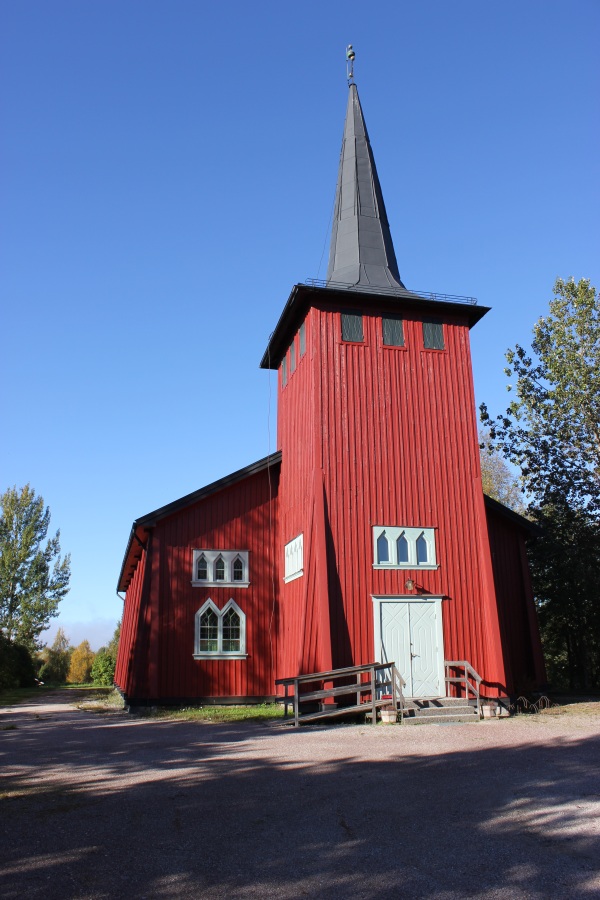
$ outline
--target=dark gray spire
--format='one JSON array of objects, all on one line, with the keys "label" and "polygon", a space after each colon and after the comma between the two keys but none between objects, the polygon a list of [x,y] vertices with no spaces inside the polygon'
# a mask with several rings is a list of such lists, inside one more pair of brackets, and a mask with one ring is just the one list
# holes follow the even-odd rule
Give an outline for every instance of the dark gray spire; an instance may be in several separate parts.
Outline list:
[{"label": "dark gray spire", "polygon": [[349,285],[405,289],[400,278],[385,208],[373,156],[356,86],[350,82],[348,102],[338,176],[328,269],[326,278],[328,282],[340,282]]}]

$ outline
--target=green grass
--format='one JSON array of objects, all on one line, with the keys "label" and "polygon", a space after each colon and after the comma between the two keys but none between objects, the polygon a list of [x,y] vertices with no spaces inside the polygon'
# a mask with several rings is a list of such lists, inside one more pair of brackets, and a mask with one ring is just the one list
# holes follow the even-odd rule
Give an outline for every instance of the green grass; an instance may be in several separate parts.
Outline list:
[{"label": "green grass", "polygon": [[44,694],[50,692],[63,691],[68,692],[74,690],[95,692],[99,695],[108,694],[112,693],[112,688],[105,688],[90,684],[72,684],[68,683],[62,684],[47,683],[41,686],[36,686],[28,688],[11,688],[0,691],[0,707],[7,706],[16,705],[31,699],[36,698],[43,700]]},{"label": "green grass", "polygon": [[283,717],[283,705],[265,703],[261,704],[242,706],[216,706],[190,707],[179,709],[157,708],[140,713],[156,718],[173,719],[187,721],[197,721],[216,724],[221,723],[252,721],[256,722],[273,720]]}]

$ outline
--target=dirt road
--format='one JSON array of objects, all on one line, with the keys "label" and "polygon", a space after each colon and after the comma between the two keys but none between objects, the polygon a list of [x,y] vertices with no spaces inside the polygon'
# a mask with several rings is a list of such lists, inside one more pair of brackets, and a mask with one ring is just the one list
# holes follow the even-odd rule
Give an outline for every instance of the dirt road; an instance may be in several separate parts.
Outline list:
[{"label": "dirt road", "polygon": [[0,711],[0,895],[4,898],[275,898],[501,898],[600,897],[600,704],[591,704],[578,711],[451,726],[335,726],[295,730],[276,724],[215,725],[134,718],[121,711],[101,714],[67,705],[64,693]]}]

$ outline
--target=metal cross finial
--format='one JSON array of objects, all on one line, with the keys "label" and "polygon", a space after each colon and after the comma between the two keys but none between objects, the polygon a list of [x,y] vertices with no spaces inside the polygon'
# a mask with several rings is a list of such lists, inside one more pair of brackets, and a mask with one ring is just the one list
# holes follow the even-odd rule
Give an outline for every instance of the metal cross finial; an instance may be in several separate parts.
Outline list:
[{"label": "metal cross finial", "polygon": [[354,83],[354,67],[355,53],[351,44],[349,44],[346,50],[347,74],[348,84]]}]

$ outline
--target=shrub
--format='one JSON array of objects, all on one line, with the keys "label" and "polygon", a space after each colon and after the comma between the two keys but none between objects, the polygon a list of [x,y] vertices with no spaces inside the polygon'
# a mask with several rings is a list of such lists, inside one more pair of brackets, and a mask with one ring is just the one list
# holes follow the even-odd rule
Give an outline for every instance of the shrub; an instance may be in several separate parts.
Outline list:
[{"label": "shrub", "polygon": [[91,675],[93,683],[100,686],[113,686],[116,662],[114,656],[101,650],[96,655],[91,670]]},{"label": "shrub", "polygon": [[24,646],[10,640],[0,631],[0,690],[9,688],[22,687],[29,687],[35,685],[35,671],[34,664],[28,649]]}]

